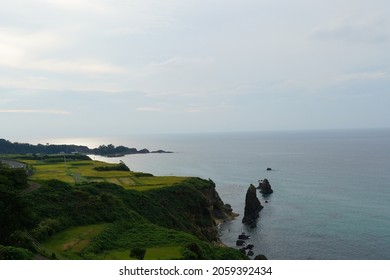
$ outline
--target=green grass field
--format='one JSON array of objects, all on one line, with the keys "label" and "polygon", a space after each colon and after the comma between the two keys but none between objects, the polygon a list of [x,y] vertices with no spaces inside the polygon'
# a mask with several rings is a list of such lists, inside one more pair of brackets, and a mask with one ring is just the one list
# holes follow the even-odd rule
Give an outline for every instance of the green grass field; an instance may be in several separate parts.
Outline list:
[{"label": "green grass field", "polygon": [[[92,240],[102,234],[104,230],[108,228],[111,224],[93,224],[95,225],[79,226],[70,228],[60,232],[50,237],[42,245],[49,251],[55,254],[58,259],[83,259],[82,251],[86,249],[94,241]],[[133,242],[137,242],[147,233],[141,232],[139,228],[133,232],[132,229],[124,232],[120,239],[121,247],[120,249],[105,250],[99,253],[89,253],[88,257],[92,259],[119,260],[128,260],[132,259],[130,256],[131,247]],[[162,241],[158,241],[160,232],[154,225],[149,225],[149,227],[153,228],[153,232],[149,232],[147,239],[153,239],[151,240],[145,240],[146,252],[144,259],[150,260],[169,259],[178,259],[182,258],[183,246],[161,245],[157,246],[153,245],[149,248],[146,244],[154,244]],[[171,233],[172,239],[171,243],[176,243],[175,235],[181,236],[181,233]],[[170,242],[167,238],[163,243]],[[166,228],[161,230],[166,233]],[[148,226],[144,229],[147,230]]]},{"label": "green grass field", "polygon": [[143,173],[127,171],[98,171],[94,168],[100,167],[115,166],[118,164],[113,164],[97,161],[75,160],[69,160],[65,162],[54,162],[39,160],[23,160],[23,162],[29,165],[34,170],[34,174],[29,178],[34,181],[57,179],[72,184],[81,184],[91,182],[106,182],[116,184],[128,189],[132,189],[142,191],[169,186],[179,183],[186,179],[186,177],[168,176],[143,176]]},{"label": "green grass field", "polygon": [[71,228],[64,231],[58,233],[48,239],[43,243],[44,247],[45,247],[56,254],[57,258],[62,259],[81,259],[79,253],[88,246],[92,239],[98,235],[106,229],[109,224],[98,224],[96,225],[80,226]]}]

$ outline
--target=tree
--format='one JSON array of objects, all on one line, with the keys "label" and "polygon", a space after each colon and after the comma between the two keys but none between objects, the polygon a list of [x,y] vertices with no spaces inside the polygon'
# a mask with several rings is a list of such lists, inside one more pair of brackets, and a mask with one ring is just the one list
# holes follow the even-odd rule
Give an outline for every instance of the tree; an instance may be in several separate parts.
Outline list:
[{"label": "tree", "polygon": [[143,260],[146,252],[146,249],[144,248],[139,247],[136,247],[132,248],[130,252],[130,256],[131,258],[135,258],[139,260]]},{"label": "tree", "polygon": [[1,224],[0,233],[0,243],[4,244],[8,242],[9,236],[15,231],[22,228],[29,223],[30,218],[30,214],[27,210],[27,204],[23,196],[19,196],[20,190],[21,190],[27,187],[27,177],[24,170],[13,169],[0,165],[0,226]]},{"label": "tree", "polygon": [[205,259],[202,250],[198,244],[193,242],[188,244],[184,247],[184,254],[183,252],[184,259],[200,260]]},{"label": "tree", "polygon": [[32,259],[33,255],[34,254],[30,251],[26,249],[12,246],[4,246],[0,245],[0,260],[27,260]]}]

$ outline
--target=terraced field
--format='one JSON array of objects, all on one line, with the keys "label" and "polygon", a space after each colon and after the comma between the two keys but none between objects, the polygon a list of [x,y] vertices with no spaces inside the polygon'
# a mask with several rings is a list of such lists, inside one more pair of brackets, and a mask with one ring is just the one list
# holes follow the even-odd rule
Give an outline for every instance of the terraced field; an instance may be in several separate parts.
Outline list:
[{"label": "terraced field", "polygon": [[137,172],[113,170],[105,171],[100,171],[96,169],[102,168],[113,169],[119,165],[97,161],[87,160],[71,160],[59,162],[55,162],[42,160],[22,160],[33,170],[33,174],[29,179],[33,181],[42,181],[56,179],[72,184],[81,184],[91,182],[106,182],[116,184],[128,189],[133,189],[142,191],[169,186],[181,182],[187,178],[185,177],[169,176],[159,176],[159,177],[144,173]]}]

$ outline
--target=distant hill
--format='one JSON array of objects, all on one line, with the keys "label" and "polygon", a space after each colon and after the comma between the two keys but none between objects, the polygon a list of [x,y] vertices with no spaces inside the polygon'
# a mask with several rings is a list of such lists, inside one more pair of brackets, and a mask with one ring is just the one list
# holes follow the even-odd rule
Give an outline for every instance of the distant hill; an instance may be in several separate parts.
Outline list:
[{"label": "distant hill", "polygon": [[89,147],[80,145],[50,144],[45,145],[41,144],[36,145],[25,143],[11,142],[4,139],[0,139],[0,154],[59,154],[63,153],[68,154],[74,153],[87,154],[92,154],[106,156],[122,156],[128,154],[135,154],[158,153],[171,153],[166,151],[160,150],[151,152],[147,149],[138,150],[135,148],[131,148],[123,146],[115,146],[111,144],[107,145],[101,145],[97,148],[91,149]]}]

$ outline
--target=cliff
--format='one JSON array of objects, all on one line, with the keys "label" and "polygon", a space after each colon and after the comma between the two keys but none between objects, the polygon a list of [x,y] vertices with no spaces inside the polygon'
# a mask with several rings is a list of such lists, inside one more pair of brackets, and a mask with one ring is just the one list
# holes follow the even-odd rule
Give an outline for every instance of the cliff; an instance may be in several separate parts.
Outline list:
[{"label": "cliff", "polygon": [[214,219],[217,222],[230,220],[237,216],[239,214],[233,213],[233,210],[229,204],[224,204],[217,191],[216,192],[216,187],[214,182],[213,181],[209,179],[208,182],[210,187],[206,187],[200,190],[201,192],[204,196],[207,202],[208,208]]},{"label": "cliff", "polygon": [[[215,189],[215,185],[212,181],[198,178],[188,178],[169,186],[157,186],[151,189],[133,190],[105,182],[87,182],[83,184],[71,184],[56,180],[39,181],[40,187],[30,192],[23,192],[27,185],[27,177],[17,176],[19,171],[0,166],[0,193],[7,195],[0,196],[0,202],[8,209],[19,209],[0,216],[1,225],[9,231],[0,231],[0,245],[8,246],[0,252],[0,258],[10,259],[11,257],[2,253],[10,251],[18,253],[16,258],[29,258],[33,255],[46,258],[63,259],[129,259],[129,248],[141,247],[153,253],[153,259],[245,259],[248,258],[236,249],[222,246],[218,238],[217,222],[223,219],[230,219],[233,215],[230,206],[225,206]],[[15,187],[11,185],[12,181],[19,187]],[[127,253],[118,255],[121,251],[127,251]]]},{"label": "cliff", "polygon": [[219,242],[217,226],[218,221],[233,219],[235,216],[230,206],[224,204],[216,190],[214,182],[198,178],[190,178],[179,184],[166,188],[152,190],[145,193],[154,203],[158,205],[160,215],[171,218],[167,219],[162,219],[151,213],[150,208],[150,204],[146,209],[140,205],[135,210],[157,224],[173,228],[194,234],[200,239],[215,242]]}]

